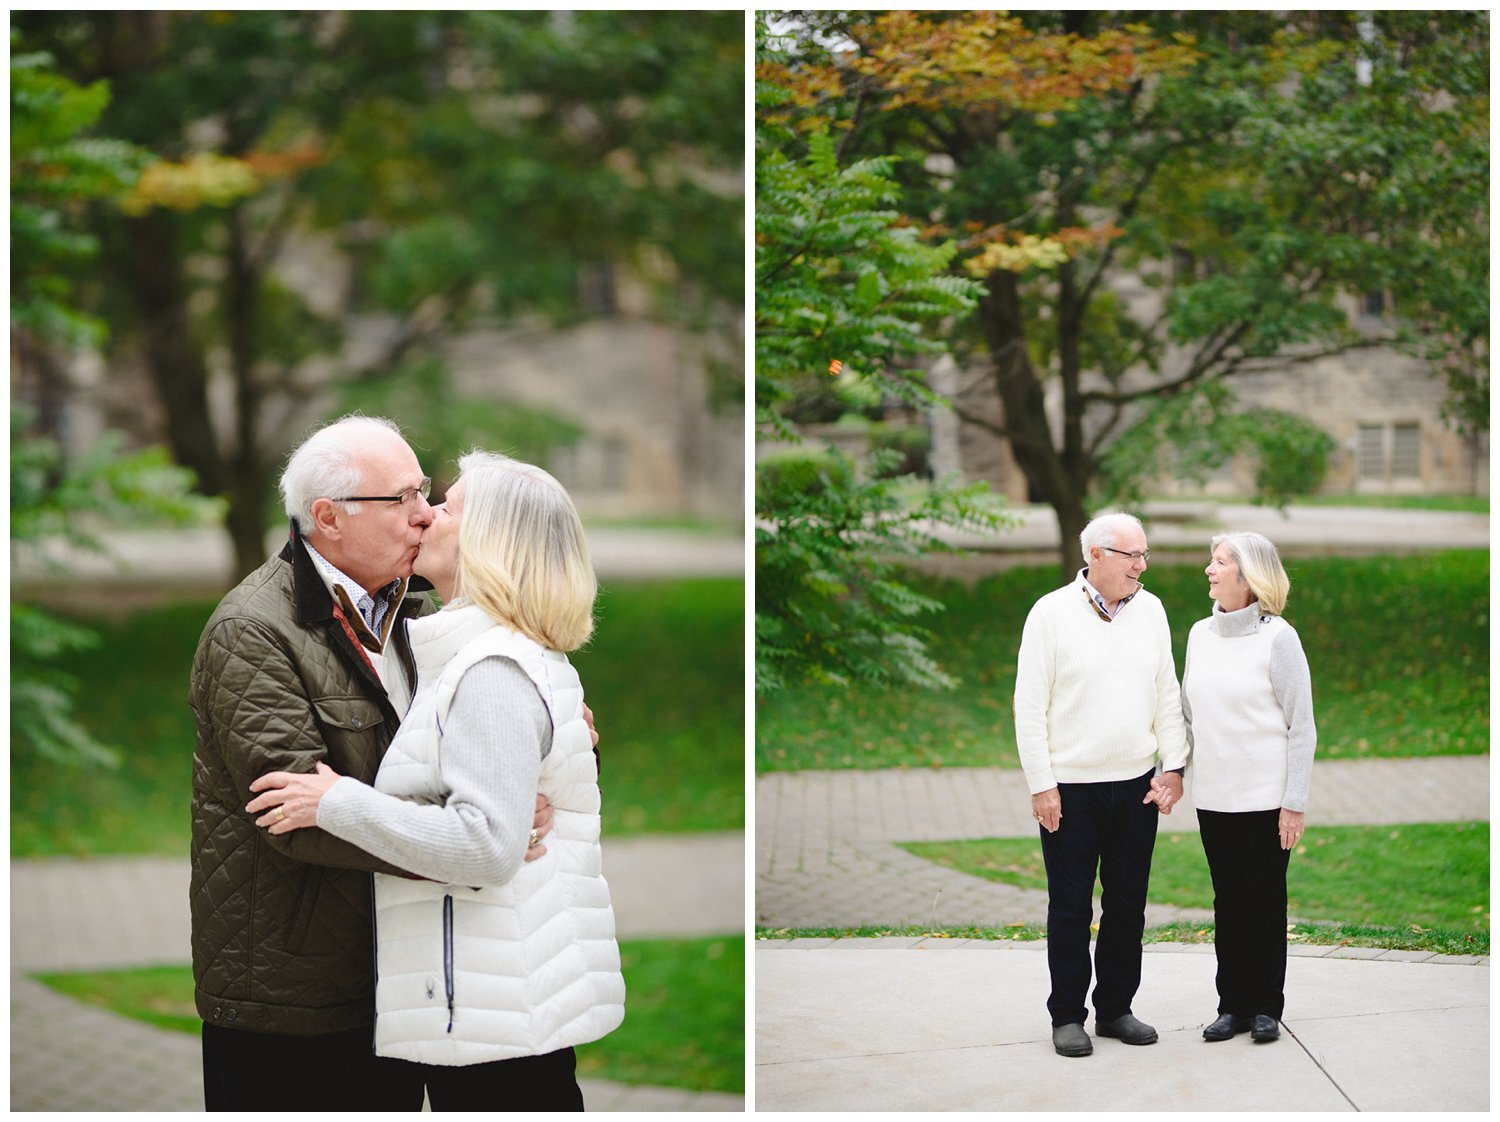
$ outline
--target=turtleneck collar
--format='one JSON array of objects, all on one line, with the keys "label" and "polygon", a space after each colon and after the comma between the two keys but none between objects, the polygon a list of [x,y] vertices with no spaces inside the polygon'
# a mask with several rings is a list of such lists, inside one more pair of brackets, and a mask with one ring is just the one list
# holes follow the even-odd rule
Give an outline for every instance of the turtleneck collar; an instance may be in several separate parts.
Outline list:
[{"label": "turtleneck collar", "polygon": [[1239,637],[1254,634],[1259,626],[1262,614],[1258,601],[1252,601],[1247,607],[1230,612],[1226,612],[1215,602],[1211,618],[1211,625],[1216,634],[1225,638]]}]

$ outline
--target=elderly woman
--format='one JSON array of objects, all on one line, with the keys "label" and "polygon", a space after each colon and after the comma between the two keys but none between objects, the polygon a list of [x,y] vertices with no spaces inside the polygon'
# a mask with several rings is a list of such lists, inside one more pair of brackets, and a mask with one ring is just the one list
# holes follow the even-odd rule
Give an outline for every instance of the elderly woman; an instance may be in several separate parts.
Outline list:
[{"label": "elderly woman", "polygon": [[[471,453],[424,536],[415,571],[432,581],[446,607],[408,626],[418,679],[411,705],[371,787],[319,765],[315,775],[272,772],[250,786],[260,794],[247,807],[274,834],[315,825],[425,879],[376,875],[376,1053],[419,1065],[433,1110],[582,1110],[572,1046],[600,1038],[622,1023],[624,994],[608,889],[601,873],[598,775],[578,676],[562,651],[579,648],[591,632],[596,585],[578,515],[562,486],[538,468],[488,453]],[[526,862],[536,791],[555,809],[544,856]]]},{"label": "elderly woman", "polygon": [[1182,682],[1182,706],[1190,744],[1194,802],[1213,883],[1219,1017],[1204,1029],[1204,1039],[1219,1042],[1248,1031],[1257,1043],[1278,1039],[1286,968],[1286,878],[1290,852],[1302,836],[1316,739],[1308,664],[1295,630],[1282,617],[1290,583],[1274,545],[1260,534],[1243,532],[1218,535],[1211,542],[1212,557],[1205,571],[1215,605],[1210,617],[1196,622],[1189,635]]}]

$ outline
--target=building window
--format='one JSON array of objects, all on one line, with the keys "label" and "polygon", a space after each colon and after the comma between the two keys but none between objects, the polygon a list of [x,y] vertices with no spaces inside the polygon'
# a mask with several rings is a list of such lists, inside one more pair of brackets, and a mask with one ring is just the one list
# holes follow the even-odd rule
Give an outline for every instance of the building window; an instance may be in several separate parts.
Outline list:
[{"label": "building window", "polygon": [[1363,424],[1359,426],[1356,441],[1356,470],[1358,480],[1363,483],[1383,484],[1397,482],[1415,482],[1421,480],[1421,446],[1420,425],[1416,423],[1396,423],[1392,424]]},{"label": "building window", "polygon": [[1405,480],[1416,480],[1420,478],[1420,440],[1419,425],[1413,424],[1394,424],[1392,431],[1391,475],[1394,479]]},{"label": "building window", "polygon": [[1359,425],[1356,453],[1357,461],[1357,473],[1360,480],[1384,480],[1384,426]]}]

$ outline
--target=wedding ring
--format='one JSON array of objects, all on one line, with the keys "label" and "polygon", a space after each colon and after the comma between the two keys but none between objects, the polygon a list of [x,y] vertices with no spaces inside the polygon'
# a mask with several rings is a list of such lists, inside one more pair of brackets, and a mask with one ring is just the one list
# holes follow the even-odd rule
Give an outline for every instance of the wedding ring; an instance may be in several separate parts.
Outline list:
[{"label": "wedding ring", "polygon": [[530,832],[529,841],[529,847],[534,847],[538,845],[540,840],[540,835],[537,829],[533,828]]},{"label": "wedding ring", "polygon": [[278,806],[274,808],[275,821],[279,822],[285,819],[286,816],[282,807],[278,805]]}]

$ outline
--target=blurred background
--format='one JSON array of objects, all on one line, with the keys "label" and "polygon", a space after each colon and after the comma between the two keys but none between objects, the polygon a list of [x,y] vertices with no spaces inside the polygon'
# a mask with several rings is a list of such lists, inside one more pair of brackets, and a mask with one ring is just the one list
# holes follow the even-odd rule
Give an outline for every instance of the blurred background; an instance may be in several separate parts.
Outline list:
[{"label": "blurred background", "polygon": [[[695,1106],[734,1105],[743,1091],[744,18],[741,12],[14,12],[11,17],[11,672],[12,1006],[61,991],[170,1030],[196,1034],[186,940],[188,788],[193,736],[185,685],[198,632],[220,594],[275,550],[285,532],[275,486],[286,454],[310,427],[354,409],[398,420],[441,494],[468,447],[500,449],[547,467],[569,487],[584,517],[602,583],[597,639],[576,659],[601,727],[606,821],[632,1006],[624,1029],[579,1054],[585,1078],[706,1095]],[[24,1050],[46,1042],[13,1035],[13,1107],[83,1108],[78,1058],[52,1082]],[[90,951],[82,903],[109,897],[90,869],[126,891],[105,921],[111,937]],[[178,1101],[165,1073],[143,1108]],[[169,913],[160,926],[129,934],[139,912]]]}]

